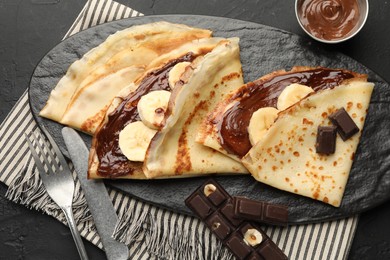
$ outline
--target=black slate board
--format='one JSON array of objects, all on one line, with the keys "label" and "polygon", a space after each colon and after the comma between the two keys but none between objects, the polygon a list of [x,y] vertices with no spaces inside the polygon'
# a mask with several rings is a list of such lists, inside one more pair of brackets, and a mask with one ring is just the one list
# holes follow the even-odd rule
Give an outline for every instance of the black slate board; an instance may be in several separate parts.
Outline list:
[{"label": "black slate board", "polygon": [[[345,55],[324,50],[323,46],[285,31],[258,24],[226,18],[186,15],[145,16],[144,17],[121,20],[97,26],[77,34],[63,41],[48,53],[36,67],[30,82],[29,95],[33,115],[40,126],[45,126],[55,139],[66,156],[67,152],[61,136],[61,125],[38,116],[39,111],[44,105],[50,92],[65,73],[69,65],[89,50],[104,41],[108,35],[130,26],[164,20],[213,30],[215,36],[240,38],[241,58],[245,81],[251,81],[263,75],[278,69],[289,69],[295,65],[318,66],[349,69],[361,73],[368,73],[370,81],[376,84],[362,137],[346,189],[341,207],[336,208],[315,200],[281,191],[257,182],[250,176],[231,177],[233,176],[215,177],[231,195],[242,195],[261,200],[289,205],[290,211],[290,223],[310,223],[346,217],[368,210],[390,199],[390,141],[389,137],[390,119],[388,113],[390,102],[390,86],[372,71]],[[192,215],[184,204],[184,200],[194,190],[206,180],[206,178],[191,178],[187,179],[137,181],[133,180],[107,180],[106,183],[144,201],[179,212]],[[83,134],[83,138],[90,147],[91,138]]]}]

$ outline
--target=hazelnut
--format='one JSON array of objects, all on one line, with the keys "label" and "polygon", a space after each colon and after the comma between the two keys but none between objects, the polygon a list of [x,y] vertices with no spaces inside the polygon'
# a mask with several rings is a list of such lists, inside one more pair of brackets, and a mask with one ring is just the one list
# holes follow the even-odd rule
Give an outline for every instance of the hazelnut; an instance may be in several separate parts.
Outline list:
[{"label": "hazelnut", "polygon": [[261,243],[263,239],[262,235],[258,230],[254,229],[248,229],[244,235],[244,242],[251,246],[255,246]]},{"label": "hazelnut", "polygon": [[215,191],[216,191],[217,188],[212,184],[209,184],[205,185],[204,189],[204,193],[206,197],[207,197]]},{"label": "hazelnut", "polygon": [[212,226],[212,230],[214,230],[218,229],[221,224],[218,222],[214,222]]}]

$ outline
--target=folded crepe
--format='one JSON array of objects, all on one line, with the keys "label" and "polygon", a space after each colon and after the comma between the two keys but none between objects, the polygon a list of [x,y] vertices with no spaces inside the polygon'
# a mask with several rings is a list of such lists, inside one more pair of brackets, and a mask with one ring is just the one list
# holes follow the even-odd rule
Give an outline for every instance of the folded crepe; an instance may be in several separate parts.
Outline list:
[{"label": "folded crepe", "polygon": [[223,42],[212,51],[199,60],[188,67],[180,82],[174,88],[165,119],[165,125],[152,139],[146,154],[143,168],[147,178],[185,177],[200,176],[216,173],[221,174],[237,174],[248,173],[242,164],[210,148],[195,142],[198,129],[205,116],[213,110],[218,101],[239,88],[243,83],[242,72],[239,53],[238,38],[233,38]]},{"label": "folded crepe", "polygon": [[[286,87],[293,83],[298,84],[303,84],[309,87],[314,91],[318,91],[323,89],[332,88],[340,84],[344,80],[355,77],[359,78],[364,76],[350,71],[338,69],[332,69],[320,67],[295,67],[290,71],[286,71],[282,70],[273,72],[264,76],[253,82],[247,83],[221,101],[217,106],[204,120],[199,129],[199,131],[195,141],[212,148],[238,161],[253,147],[248,130],[250,126],[250,122],[253,114],[263,108],[267,108],[274,115],[278,114],[271,108],[277,108],[278,97]],[[269,119],[273,122],[273,118]]]},{"label": "folded crepe", "polygon": [[[214,49],[218,46],[230,41],[222,38],[207,38],[203,39],[195,40],[159,57],[149,64],[147,68],[147,72],[133,83],[123,89],[113,100],[105,115],[103,120],[97,129],[93,138],[90,152],[88,178],[119,178],[142,179],[146,178],[142,169],[145,150],[143,156],[138,150],[133,149],[129,152],[124,151],[130,147],[137,148],[137,142],[144,142],[150,134],[154,135],[153,131],[158,131],[163,125],[146,124],[147,120],[145,120],[140,113],[140,101],[149,96],[157,93],[154,100],[149,100],[144,104],[143,109],[150,114],[150,108],[153,108],[152,112],[160,110],[164,113],[166,109],[155,108],[155,103],[160,101],[160,92],[170,95],[169,91],[175,88],[174,83],[179,82],[182,74],[186,74],[187,68],[191,62],[196,63],[204,56],[211,52],[214,53]],[[238,60],[232,60],[233,64],[239,66],[237,69],[240,73],[241,67]],[[125,133],[130,126],[132,129],[132,137]],[[134,155],[141,155],[141,158],[133,159]],[[169,97],[166,103],[166,107],[168,104]],[[146,140],[148,145],[150,140]]]},{"label": "folded crepe", "polygon": [[[256,180],[280,189],[325,202],[336,207],[340,206],[345,188],[364,124],[374,84],[366,82],[364,78],[354,78],[345,81],[340,85],[330,89],[324,89],[310,95],[306,98],[287,109],[279,113],[277,118],[265,134],[242,159],[243,163],[251,173]],[[328,116],[343,107],[361,131],[344,141],[340,136],[336,136],[335,152],[331,154],[316,153],[317,127],[332,125]]]},{"label": "folded crepe", "polygon": [[189,27],[185,25],[162,22],[157,22],[149,24],[134,26],[116,33],[108,37],[103,43],[87,52],[81,59],[74,62],[69,68],[66,74],[58,83],[51,93],[47,103],[40,113],[42,116],[83,131],[90,134],[94,133],[97,127],[101,122],[110,103],[117,93],[141,76],[147,69],[148,65],[158,57],[196,39],[211,37],[211,31],[207,30]]}]

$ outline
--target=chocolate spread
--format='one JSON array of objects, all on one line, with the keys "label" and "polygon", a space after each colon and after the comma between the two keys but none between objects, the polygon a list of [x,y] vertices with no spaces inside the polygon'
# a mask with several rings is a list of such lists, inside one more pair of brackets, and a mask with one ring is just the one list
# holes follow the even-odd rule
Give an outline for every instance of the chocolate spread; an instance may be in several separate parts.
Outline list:
[{"label": "chocolate spread", "polygon": [[[141,97],[151,91],[160,90],[164,90],[171,91],[168,81],[169,71],[178,63],[187,61],[192,62],[196,57],[193,53],[189,53],[179,58],[171,61],[161,68],[160,68],[149,73],[141,82],[136,91],[128,95],[114,111],[108,115],[108,121],[100,130],[95,137],[97,142],[96,151],[99,161],[98,174],[102,176],[111,177],[117,177],[131,174],[135,162],[129,161],[126,156],[124,156],[119,147],[119,133],[128,124],[140,120],[137,108],[137,104]],[[138,165],[142,165],[141,161]]]},{"label": "chocolate spread", "polygon": [[298,7],[298,15],[301,22],[305,29],[318,38],[326,40],[335,40],[340,39],[352,32],[359,20],[359,7],[356,0],[303,0]]},{"label": "chocolate spread", "polygon": [[233,106],[224,113],[223,118],[218,124],[218,128],[221,145],[228,152],[243,157],[249,151],[252,146],[249,140],[249,135],[247,130],[252,114],[259,109],[263,107],[276,107],[278,97],[285,87],[293,83],[297,83],[309,86],[315,91],[334,87],[338,85],[344,80],[354,77],[353,73],[342,70],[336,70],[321,68],[306,71],[294,72],[276,76],[270,79],[264,80],[260,80],[247,84],[247,87],[243,88],[230,99],[236,100]]}]

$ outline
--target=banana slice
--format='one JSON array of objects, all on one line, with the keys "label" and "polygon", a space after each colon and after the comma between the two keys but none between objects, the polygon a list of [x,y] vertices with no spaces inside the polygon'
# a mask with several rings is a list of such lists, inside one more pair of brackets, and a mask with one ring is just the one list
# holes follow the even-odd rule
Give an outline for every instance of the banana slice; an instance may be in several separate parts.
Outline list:
[{"label": "banana slice", "polygon": [[261,138],[266,132],[268,129],[274,122],[277,117],[279,110],[273,107],[265,107],[259,109],[255,112],[253,114],[250,121],[248,128],[249,138],[252,145],[255,145]]},{"label": "banana slice", "polygon": [[307,86],[301,84],[293,83],[285,88],[281,93],[278,98],[277,104],[277,108],[281,111],[286,109],[292,105],[296,103],[314,91],[313,89]]},{"label": "banana slice", "polygon": [[148,127],[152,129],[158,129],[162,127],[162,120],[163,122],[165,112],[167,108],[171,93],[169,91],[161,90],[153,91],[141,97],[138,103],[137,107],[139,115],[143,123]]},{"label": "banana slice", "polygon": [[179,81],[181,76],[185,71],[186,67],[192,63],[189,62],[181,62],[177,64],[169,71],[168,80],[168,82],[172,90],[173,89],[174,89],[176,82],[178,82]]},{"label": "banana slice", "polygon": [[157,131],[150,128],[146,126],[140,121],[136,121],[127,125],[119,134],[119,147],[124,155],[131,161],[144,161],[145,155],[150,142],[153,137]]}]

